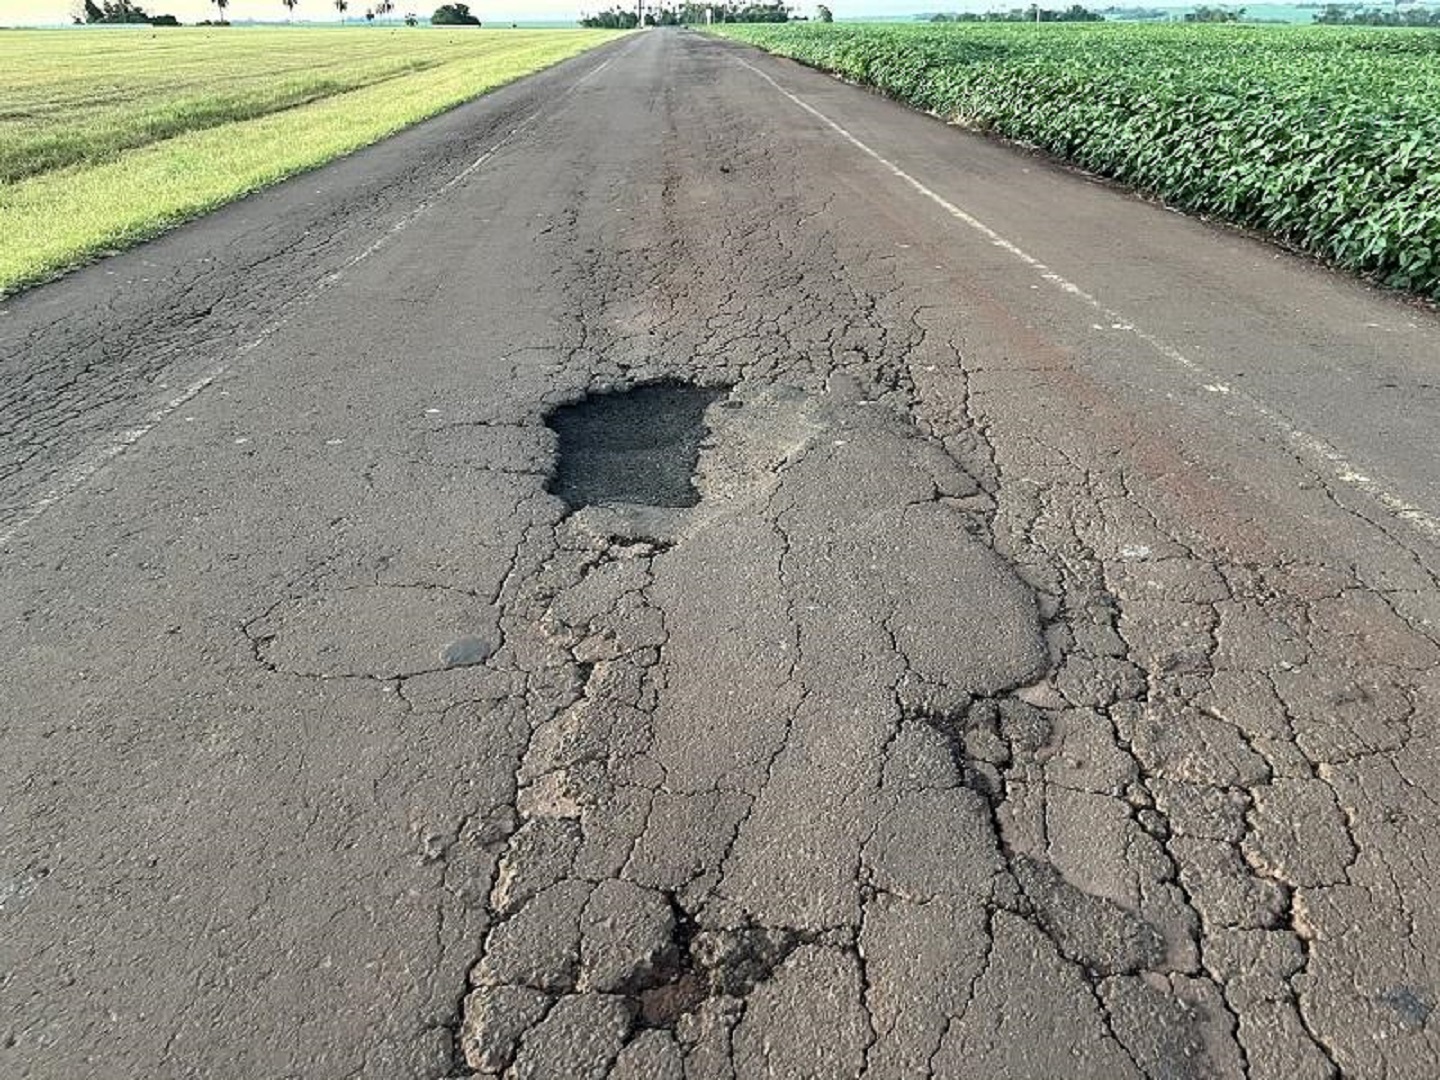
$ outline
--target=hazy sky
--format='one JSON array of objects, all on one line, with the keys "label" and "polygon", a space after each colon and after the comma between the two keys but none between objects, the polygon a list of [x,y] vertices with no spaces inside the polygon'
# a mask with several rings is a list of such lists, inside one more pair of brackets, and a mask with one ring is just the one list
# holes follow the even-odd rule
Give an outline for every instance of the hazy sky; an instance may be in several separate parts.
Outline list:
[{"label": "hazy sky", "polygon": [[[543,20],[572,20],[582,11],[598,10],[613,6],[614,0],[470,0],[471,9],[484,21]],[[833,0],[828,4],[839,17],[909,13],[928,10],[1003,7],[1008,0],[986,3],[979,0]],[[69,0],[0,0],[0,25],[50,24],[67,22],[73,5]],[[188,23],[211,16],[215,9],[205,0],[138,0],[140,6],[152,14],[169,13]],[[227,15],[232,19],[255,19],[282,20],[287,13],[279,0],[232,0]],[[295,17],[313,20],[337,18],[331,0],[299,0]],[[396,0],[397,11],[413,10],[426,14],[443,0]],[[363,13],[367,0],[350,0],[350,14]],[[808,0],[801,0],[800,10],[808,14],[815,5]]]}]

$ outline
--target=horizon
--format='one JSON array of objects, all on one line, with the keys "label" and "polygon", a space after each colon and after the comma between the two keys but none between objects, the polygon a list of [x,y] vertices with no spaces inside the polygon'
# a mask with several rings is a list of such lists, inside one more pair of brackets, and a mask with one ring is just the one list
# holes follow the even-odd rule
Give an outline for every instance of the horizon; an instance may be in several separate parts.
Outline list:
[{"label": "horizon", "polygon": [[[986,12],[1029,6],[1012,0],[955,0],[938,3],[918,3],[913,0],[835,0],[828,4],[837,19],[848,20],[905,18],[940,12]],[[470,3],[469,7],[485,23],[577,23],[582,16],[615,7],[615,3],[595,2],[577,4],[570,0],[540,0],[527,4],[482,2]],[[330,0],[301,0],[292,16],[278,0],[231,0],[225,16],[231,23],[265,23],[340,24],[342,19]],[[79,4],[74,0],[0,0],[0,28],[68,26]],[[172,15],[188,25],[217,16],[212,0],[139,0],[137,5],[151,15]],[[1102,4],[1086,4],[1096,10],[1112,7],[1184,9],[1199,5],[1171,0],[1107,0]],[[412,7],[401,3],[389,16],[398,22],[409,10],[423,16],[441,0],[427,0]],[[354,0],[342,21],[351,24],[363,21],[366,4],[361,0]],[[1277,0],[1252,7],[1317,7],[1315,0]],[[817,3],[796,4],[798,13],[812,15]],[[1241,1],[1215,4],[1222,7],[1247,6]],[[1061,0],[1053,0],[1058,7],[1069,6]]]}]

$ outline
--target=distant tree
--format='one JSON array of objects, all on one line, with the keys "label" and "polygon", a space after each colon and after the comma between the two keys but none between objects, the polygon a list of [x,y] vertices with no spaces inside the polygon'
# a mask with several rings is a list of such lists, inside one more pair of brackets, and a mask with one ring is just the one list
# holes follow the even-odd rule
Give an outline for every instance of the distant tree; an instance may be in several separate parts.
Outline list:
[{"label": "distant tree", "polygon": [[789,10],[784,3],[776,1],[751,3],[741,7],[737,5],[726,5],[722,21],[741,23],[784,23],[790,20]]},{"label": "distant tree", "polygon": [[1184,21],[1188,23],[1232,23],[1240,21],[1245,15],[1245,8],[1229,9],[1202,5],[1191,12],[1184,15]]},{"label": "distant tree", "polygon": [[84,21],[88,23],[119,24],[140,24],[153,22],[151,17],[142,9],[126,0],[101,0],[98,6],[91,0],[86,0],[83,7]]},{"label": "distant tree", "polygon": [[98,8],[87,0],[85,7],[86,21],[91,22],[131,24],[148,24],[156,26],[180,26],[179,20],[174,15],[163,15],[151,16],[137,5],[125,0],[102,0]]},{"label": "distant tree", "polygon": [[464,3],[453,3],[443,5],[435,10],[430,20],[433,25],[472,26],[481,26],[481,20],[471,13],[469,6]]},{"label": "distant tree", "polygon": [[339,14],[342,25],[345,23],[345,17],[348,10],[349,4],[348,0],[333,0],[333,5]]},{"label": "distant tree", "polygon": [[408,27],[414,27],[418,25],[419,19],[417,15],[413,13],[406,13],[403,18],[404,24]]},{"label": "distant tree", "polygon": [[287,10],[287,21],[293,18],[293,12],[298,4],[299,0],[280,0]]},{"label": "distant tree", "polygon": [[218,21],[221,25],[226,23],[226,12],[229,6],[230,0],[212,0],[218,12]]},{"label": "distant tree", "polygon": [[375,12],[377,17],[382,19],[387,15],[393,11],[395,6],[393,0],[377,0],[375,7]]},{"label": "distant tree", "polygon": [[617,7],[591,16],[585,16],[580,21],[582,26],[590,28],[620,29],[625,30],[632,29],[639,25],[639,17],[636,11]]},{"label": "distant tree", "polygon": [[834,20],[833,14],[830,8],[823,4],[819,4],[816,9],[816,21],[823,23],[832,23]]}]

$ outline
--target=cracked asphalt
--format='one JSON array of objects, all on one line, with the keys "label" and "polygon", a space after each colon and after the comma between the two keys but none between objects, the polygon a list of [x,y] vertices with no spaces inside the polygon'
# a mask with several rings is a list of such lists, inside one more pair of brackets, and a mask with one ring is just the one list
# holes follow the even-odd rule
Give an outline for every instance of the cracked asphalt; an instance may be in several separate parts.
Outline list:
[{"label": "cracked asphalt", "polygon": [[[1423,1078],[1438,1075],[1440,612],[1440,318],[1240,235],[1193,221],[788,63],[691,33],[646,32],[602,48],[137,249],[0,304],[0,640],[5,692],[0,818],[0,1073],[7,1077],[1080,1077]],[[622,396],[655,381],[696,386],[696,395]]]}]

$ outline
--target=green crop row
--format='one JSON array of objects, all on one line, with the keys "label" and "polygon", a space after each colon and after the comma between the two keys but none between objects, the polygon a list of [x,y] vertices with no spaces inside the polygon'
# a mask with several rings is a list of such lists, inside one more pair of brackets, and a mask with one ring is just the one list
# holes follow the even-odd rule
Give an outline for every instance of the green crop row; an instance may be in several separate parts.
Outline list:
[{"label": "green crop row", "polygon": [[1440,300],[1440,32],[1323,28],[1102,25],[791,25],[725,26],[725,34],[861,83],[957,122],[1034,146],[1186,209],[1266,231],[1288,243],[1387,284]]}]

